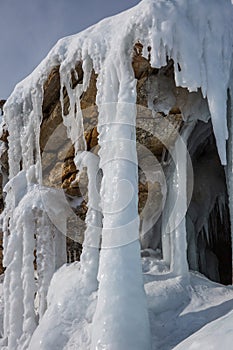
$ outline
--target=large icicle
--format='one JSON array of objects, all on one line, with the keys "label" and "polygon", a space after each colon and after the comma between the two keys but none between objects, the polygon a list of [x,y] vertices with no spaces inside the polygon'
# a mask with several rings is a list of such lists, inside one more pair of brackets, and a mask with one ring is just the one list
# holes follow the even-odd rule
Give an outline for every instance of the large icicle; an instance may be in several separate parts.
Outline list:
[{"label": "large icicle", "polygon": [[[34,305],[34,297],[36,290],[35,280],[34,275],[34,260],[35,240],[34,236],[31,232],[35,232],[35,219],[32,211],[26,209],[23,213],[19,213],[20,217],[22,214],[22,225],[21,229],[23,232],[23,249],[22,272],[22,278],[24,295],[23,296],[24,310],[23,331],[18,347],[19,349],[24,350],[28,349],[28,346],[31,336],[36,328],[37,324]],[[28,201],[29,197],[25,199]]]},{"label": "large icicle", "polygon": [[[23,233],[22,228],[14,217],[13,210],[6,228],[12,234],[3,242],[8,244],[3,248],[5,249],[4,264],[7,268],[5,273],[6,277],[4,289],[4,337],[9,349],[17,349],[17,342],[21,336],[23,331],[23,314],[24,310],[23,303],[23,288],[21,275],[22,267],[23,246],[22,248]],[[20,197],[17,194],[15,185],[19,191],[25,191],[25,173],[20,172],[11,182],[11,184],[8,190],[8,194],[13,200],[20,201]],[[15,312],[19,315],[16,319]],[[7,231],[3,234],[7,235]],[[5,222],[3,226],[6,226]]]},{"label": "large icicle", "polygon": [[188,275],[187,249],[186,230],[186,217],[185,217],[187,210],[187,150],[183,141],[180,137],[176,142],[174,151],[175,155],[174,159],[175,161],[176,168],[174,171],[171,191],[173,196],[177,196],[177,200],[174,207],[173,211],[170,217],[168,226],[171,230],[171,271],[177,275],[186,276]]},{"label": "large icicle", "polygon": [[188,206],[190,201],[190,197],[189,193],[192,193],[193,185],[193,171],[190,157],[186,146],[188,138],[192,131],[195,125],[195,121],[186,127],[182,134],[182,137],[174,130],[177,134],[177,138],[174,149],[170,150],[172,161],[167,171],[168,181],[169,186],[167,199],[162,221],[162,240],[163,258],[170,267],[172,273],[185,277],[188,275],[187,249],[186,216]]},{"label": "large icicle", "polygon": [[102,244],[100,256],[98,301],[95,315],[93,320],[91,349],[108,348],[112,350],[141,349],[147,350],[151,349],[150,338],[150,331],[146,301],[143,286],[140,256],[139,231],[139,223],[137,203],[138,199],[138,184],[136,142],[136,83],[127,46],[134,47],[129,36],[123,44],[116,44],[120,52],[115,52],[114,59],[111,55],[103,66],[98,79],[98,95],[97,100],[99,111],[99,119],[98,124],[100,151],[100,166],[103,172],[103,178],[101,188],[101,205],[103,212],[103,221]]}]

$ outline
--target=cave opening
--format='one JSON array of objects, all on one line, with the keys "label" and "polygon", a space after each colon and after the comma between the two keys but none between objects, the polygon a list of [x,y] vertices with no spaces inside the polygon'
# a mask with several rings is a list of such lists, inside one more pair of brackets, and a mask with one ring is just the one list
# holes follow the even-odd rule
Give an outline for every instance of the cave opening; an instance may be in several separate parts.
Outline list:
[{"label": "cave opening", "polygon": [[227,285],[232,283],[232,258],[231,229],[227,183],[226,180],[225,167],[221,165],[211,122],[206,123],[199,121],[194,129],[189,142],[189,150],[192,160],[194,175],[194,187],[191,202],[187,214],[187,230],[188,252],[188,258],[190,269],[199,271],[212,280]]}]

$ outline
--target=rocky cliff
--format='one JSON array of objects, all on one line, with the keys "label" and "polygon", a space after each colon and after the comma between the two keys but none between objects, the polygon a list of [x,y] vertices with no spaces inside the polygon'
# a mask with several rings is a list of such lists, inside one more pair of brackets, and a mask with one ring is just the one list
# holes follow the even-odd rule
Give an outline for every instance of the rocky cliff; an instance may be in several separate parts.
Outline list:
[{"label": "rocky cliff", "polygon": [[[224,218],[229,222],[225,176],[218,157],[211,124],[209,117],[208,103],[202,96],[200,91],[189,93],[186,88],[176,87],[174,79],[174,60],[167,60],[167,65],[159,69],[150,67],[150,47],[147,48],[147,56],[143,56],[143,45],[139,42],[133,47],[132,64],[137,84],[137,144],[149,151],[141,153],[138,149],[139,169],[139,202],[138,206],[141,222],[141,231],[147,231],[140,235],[142,248],[161,248],[161,215],[165,199],[161,179],[154,180],[148,179],[145,175],[145,170],[152,160],[151,156],[156,157],[160,171],[169,176],[167,169],[172,162],[170,154],[178,135],[183,133],[192,122],[194,126],[188,144],[191,157],[194,162],[194,173],[195,181],[194,192],[188,214],[188,240],[189,260],[191,268],[199,270],[215,280],[221,280],[227,284],[231,278],[230,257],[231,249],[228,229],[225,229],[224,238],[218,250],[221,241],[217,231],[224,225],[218,210],[218,204],[203,204],[201,194],[203,183],[200,179],[207,176],[209,171],[218,172],[217,179],[221,179],[221,185],[217,187],[212,203],[218,203],[220,196],[224,207]],[[71,261],[79,259],[83,240],[87,207],[87,175],[84,169],[78,172],[74,163],[74,147],[68,138],[67,133],[62,121],[62,109],[60,99],[60,83],[59,66],[55,66],[50,73],[44,85],[43,110],[43,118],[40,130],[40,146],[42,158],[43,178],[43,184],[48,187],[63,189],[69,203],[75,215],[68,221],[67,244],[67,259]],[[97,128],[98,112],[96,101],[97,89],[96,85],[97,75],[93,69],[88,87],[82,95],[80,101],[83,115],[84,131],[87,150],[97,154],[99,149]],[[1,137],[1,163],[3,178],[1,178],[2,187],[6,183],[8,174],[7,143],[8,132],[3,126],[3,133]],[[75,71],[71,71],[72,81],[72,89],[83,82],[82,62],[76,62]],[[64,110],[66,116],[70,107],[70,103],[67,91],[63,88]],[[156,217],[155,223],[149,225],[149,231],[145,230],[146,224],[152,216]],[[203,219],[200,218],[199,207],[203,208],[207,206]],[[213,218],[214,209],[220,219]],[[215,266],[212,270],[208,266],[208,261]],[[209,159],[212,153],[213,158],[211,165]],[[76,217],[81,219],[78,223],[78,233]],[[1,193],[1,207],[3,207],[3,199]],[[206,158],[210,165],[205,167]],[[206,238],[207,231],[211,239]],[[142,210],[147,206],[146,213]],[[196,122],[198,118],[204,121]],[[2,255],[2,245],[0,249]]]}]

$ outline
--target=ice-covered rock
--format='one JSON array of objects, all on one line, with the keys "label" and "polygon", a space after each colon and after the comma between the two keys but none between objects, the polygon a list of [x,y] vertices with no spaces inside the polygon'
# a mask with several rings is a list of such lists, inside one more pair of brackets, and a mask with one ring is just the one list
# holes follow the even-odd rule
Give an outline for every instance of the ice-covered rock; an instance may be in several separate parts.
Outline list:
[{"label": "ice-covered rock", "polygon": [[[229,0],[194,3],[188,0],[167,1],[143,0],[134,8],[112,18],[106,19],[79,34],[60,40],[32,74],[17,86],[5,105],[3,118],[8,134],[9,180],[5,187],[5,208],[2,215],[4,239],[4,264],[6,268],[4,283],[4,340],[10,350],[27,349],[31,340],[31,348],[51,349],[51,345],[78,349],[83,341],[87,349],[120,349],[149,350],[151,346],[150,327],[140,259],[139,229],[144,247],[161,248],[161,236],[163,257],[170,269],[168,276],[177,280],[177,295],[186,294],[183,289],[190,283],[186,252],[186,225],[192,238],[191,253],[198,247],[198,234],[205,235],[205,244],[209,243],[209,232],[218,232],[223,222],[227,193],[225,180],[229,190],[232,186],[231,166],[232,162],[231,148],[226,154],[226,143],[231,126],[228,131],[227,117],[232,118],[229,99],[232,95],[232,30],[233,8]],[[198,127],[202,121],[213,126],[207,140],[216,140],[215,156],[220,158],[219,169],[228,162],[227,181],[222,176],[220,187],[206,194],[201,218],[194,205],[188,218],[186,214],[192,191],[192,170],[189,149],[193,160],[201,161],[201,149],[206,141]],[[57,239],[59,231],[68,235],[68,218],[75,219],[73,227],[78,229],[76,238],[84,243],[76,287],[67,289],[60,306],[58,301],[47,308],[47,293],[52,275],[64,259],[64,237]],[[138,211],[138,167],[143,170],[139,177],[142,201],[142,192],[148,194],[140,226]],[[82,181],[82,168],[87,168],[86,185],[88,184],[88,197],[81,203],[77,186]],[[74,212],[81,204],[86,214],[85,231],[81,229],[84,220],[78,220]],[[176,304],[168,292],[162,297],[162,291],[158,289],[162,308],[170,298],[172,306]],[[34,281],[34,251],[36,251],[38,282]],[[97,146],[91,154],[94,160],[90,162],[85,157],[92,146]],[[47,325],[51,320],[57,327],[47,334]],[[38,309],[34,310],[34,293],[39,295]],[[154,213],[151,201],[153,190],[157,201]],[[69,205],[75,193],[77,206],[71,209]],[[94,184],[101,181],[100,194],[96,193]],[[144,150],[141,155],[136,140],[141,140]],[[70,303],[71,316],[65,308],[64,299]],[[216,223],[213,219],[213,209],[220,215]],[[201,252],[202,266],[206,264],[206,256]],[[91,298],[97,295],[97,302],[92,304]],[[205,250],[214,259],[208,245]],[[58,318],[55,310],[63,310]],[[70,327],[62,327],[66,321]],[[195,253],[191,258],[195,264]],[[76,306],[73,302],[78,294]],[[232,199],[229,191],[231,209]],[[41,322],[37,328],[38,317]]]}]

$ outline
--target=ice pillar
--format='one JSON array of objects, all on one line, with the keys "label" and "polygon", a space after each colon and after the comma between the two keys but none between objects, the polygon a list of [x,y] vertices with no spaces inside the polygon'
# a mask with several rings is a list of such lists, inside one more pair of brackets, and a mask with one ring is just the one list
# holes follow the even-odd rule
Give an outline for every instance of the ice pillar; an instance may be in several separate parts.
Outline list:
[{"label": "ice pillar", "polygon": [[100,167],[104,173],[101,186],[101,204],[103,215],[102,248],[101,246],[99,273],[98,272],[99,284],[97,308],[94,316],[91,349],[108,348],[112,350],[126,350],[130,349],[139,350],[149,350],[151,347],[148,315],[142,277],[140,254],[138,204],[138,169],[136,149],[136,131],[135,127],[136,121],[136,84],[129,58],[124,57],[124,53],[117,60],[117,53],[114,62],[110,56],[98,79],[98,93],[97,100],[99,111],[99,120],[98,124],[100,152]]}]

